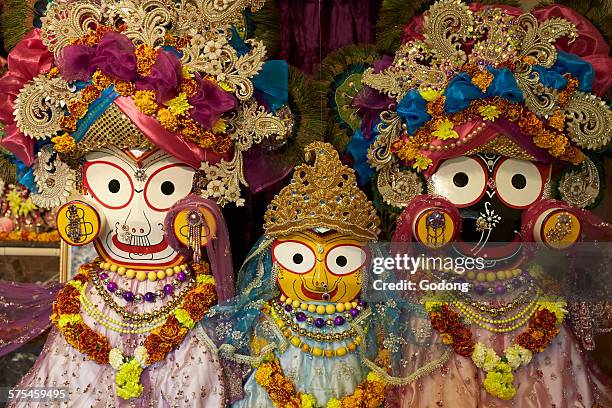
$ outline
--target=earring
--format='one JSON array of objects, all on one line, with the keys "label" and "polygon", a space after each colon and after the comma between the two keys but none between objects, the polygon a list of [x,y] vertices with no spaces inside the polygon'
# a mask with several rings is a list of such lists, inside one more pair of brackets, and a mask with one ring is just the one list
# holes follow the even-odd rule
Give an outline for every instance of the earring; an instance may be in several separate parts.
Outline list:
[{"label": "earring", "polygon": [[193,210],[188,213],[187,217],[188,223],[188,242],[189,248],[193,250],[193,260],[196,264],[200,262],[201,248],[201,238],[202,228],[204,221],[201,213],[197,210]]}]

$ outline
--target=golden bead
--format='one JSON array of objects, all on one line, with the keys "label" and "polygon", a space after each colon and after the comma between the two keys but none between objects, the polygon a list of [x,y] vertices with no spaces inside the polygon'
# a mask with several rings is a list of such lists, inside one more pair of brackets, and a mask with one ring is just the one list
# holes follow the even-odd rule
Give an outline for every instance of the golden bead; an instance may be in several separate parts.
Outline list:
[{"label": "golden bead", "polygon": [[302,352],[308,353],[310,349],[310,346],[309,345],[304,343],[305,344],[302,344],[301,348]]},{"label": "golden bead", "polygon": [[323,355],[323,351],[322,349],[318,347],[314,347],[312,350],[312,352],[313,356],[317,357],[321,357]]},{"label": "golden bead", "polygon": [[349,351],[354,352],[356,350],[357,346],[355,344],[351,342],[347,347],[349,350]]},{"label": "golden bead", "polygon": [[178,266],[174,266],[173,269],[174,273],[178,273],[181,272],[181,267],[177,265]]},{"label": "golden bead", "polygon": [[345,308],[343,303],[337,303],[336,308],[337,312],[341,313],[345,311]]},{"label": "golden bead", "polygon": [[174,272],[173,268],[167,268],[165,271],[166,276],[171,276],[175,273]]},{"label": "golden bead", "polygon": [[484,282],[486,280],[486,276],[485,273],[481,272],[479,272],[476,277],[476,280],[479,282]]},{"label": "golden bead", "polygon": [[150,271],[149,273],[148,271],[147,277],[149,281],[153,282],[157,280],[157,276],[156,272],[152,271]]},{"label": "golden bead", "polygon": [[470,270],[470,271],[467,272],[466,277],[471,280],[472,280],[476,277],[476,273],[475,272]]},{"label": "golden bead", "polygon": [[117,271],[120,275],[124,275],[126,272],[126,268],[122,266],[120,267],[118,267]]},{"label": "golden bead", "polygon": [[496,276],[498,280],[504,280],[506,277],[506,271],[497,271]]},{"label": "golden bead", "polygon": [[321,305],[317,305],[319,306],[316,306],[316,313],[321,315],[325,314],[326,309],[325,306]]},{"label": "golden bead", "polygon": [[332,349],[326,349],[324,353],[325,353],[325,357],[328,357],[329,358],[334,356],[334,350]]},{"label": "golden bead", "polygon": [[331,304],[329,304],[325,306],[325,312],[328,314],[334,314],[336,310],[336,309],[335,305]]},{"label": "golden bead", "polygon": [[285,304],[290,305],[292,304],[293,300],[291,298],[287,298],[285,301]]},{"label": "golden bead", "polygon": [[128,269],[126,272],[126,277],[130,279],[138,278],[139,274],[137,273],[142,272],[142,279],[138,279],[140,280],[144,280],[146,278],[146,274],[144,271],[140,271],[136,272],[136,271],[132,269]]},{"label": "golden bead", "polygon": [[341,357],[347,354],[347,351],[346,347],[341,347],[336,350],[336,355],[340,357]]},{"label": "golden bead", "polygon": [[165,278],[167,273],[162,270],[158,270],[156,274],[157,279],[161,280]]},{"label": "golden bead", "polygon": [[308,310],[309,305],[306,303],[301,303],[300,305],[300,309],[305,311]]},{"label": "golden bead", "polygon": [[352,307],[351,303],[349,302],[345,302],[344,304],[345,310],[350,310]]},{"label": "golden bead", "polygon": [[313,304],[309,304],[308,307],[308,312],[312,313],[316,312],[316,306]]},{"label": "golden bead", "polygon": [[111,264],[109,269],[110,269],[111,272],[116,272],[118,268],[118,266],[114,264]]},{"label": "golden bead", "polygon": [[285,302],[286,298],[285,295],[281,295],[280,300],[281,302]]},{"label": "golden bead", "polygon": [[496,278],[496,274],[493,272],[489,272],[486,274],[486,278],[487,282],[494,282]]},{"label": "golden bead", "polygon": [[181,264],[183,265],[180,265],[181,270],[184,271],[187,269],[187,265],[185,264]]},{"label": "golden bead", "polygon": [[302,343],[300,339],[298,337],[294,336],[290,339],[291,344],[296,347],[300,347]]},{"label": "golden bead", "polygon": [[298,308],[300,304],[301,303],[297,300],[294,300],[292,303],[292,307],[294,308]]},{"label": "golden bead", "polygon": [[512,270],[506,270],[505,273],[505,278],[507,279],[511,279],[514,275]]}]

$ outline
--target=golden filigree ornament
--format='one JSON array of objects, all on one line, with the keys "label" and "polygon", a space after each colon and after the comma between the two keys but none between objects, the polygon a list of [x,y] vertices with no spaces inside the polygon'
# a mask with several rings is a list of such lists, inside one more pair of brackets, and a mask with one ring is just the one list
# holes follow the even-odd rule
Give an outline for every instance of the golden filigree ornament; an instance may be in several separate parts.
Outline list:
[{"label": "golden filigree ornament", "polygon": [[41,74],[28,83],[20,92],[15,102],[15,109],[14,113],[16,124],[23,133],[29,137],[35,139],[42,139],[50,137],[61,130],[60,120],[64,115],[66,103],[73,97],[74,87],[57,77],[53,78],[48,78],[45,74]]},{"label": "golden filigree ornament", "polygon": [[357,238],[362,238],[367,241],[376,240],[379,230],[380,221],[372,204],[358,187],[355,177],[354,170],[342,164],[337,151],[330,144],[322,142],[313,142],[305,148],[306,163],[295,167],[292,180],[270,203],[264,217],[266,234],[272,238],[311,228],[326,228],[350,234]]},{"label": "golden filigree ornament", "polygon": [[594,203],[600,191],[600,178],[597,168],[589,158],[582,162],[580,169],[569,171],[562,176],[558,184],[558,188],[561,198],[566,202],[573,206],[580,208],[584,208]]},{"label": "golden filigree ornament", "polygon": [[56,208],[66,203],[75,186],[75,172],[66,164],[62,162],[54,152],[51,145],[45,145],[41,149],[35,162],[33,172],[38,192],[31,194],[32,201],[36,206],[47,209]]}]

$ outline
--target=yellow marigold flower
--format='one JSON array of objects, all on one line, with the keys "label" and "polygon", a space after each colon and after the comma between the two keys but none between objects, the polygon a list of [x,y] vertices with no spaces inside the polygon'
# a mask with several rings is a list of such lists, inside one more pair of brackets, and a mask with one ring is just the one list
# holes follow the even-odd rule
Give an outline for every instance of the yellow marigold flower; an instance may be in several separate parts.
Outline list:
[{"label": "yellow marigold flower", "polygon": [[431,102],[436,100],[442,95],[442,91],[428,88],[421,88],[423,89],[419,89],[419,93],[423,99],[427,101],[427,102]]},{"label": "yellow marigold flower", "polygon": [[191,69],[191,68],[187,66],[183,66],[182,68],[182,72],[183,78],[193,78],[194,75],[192,74]]},{"label": "yellow marigold flower", "polygon": [[342,408],[342,406],[341,401],[335,398],[333,398],[329,400],[325,408]]},{"label": "yellow marigold flower", "polygon": [[135,86],[133,83],[126,81],[115,81],[115,90],[123,96],[130,96],[134,94],[135,90]]},{"label": "yellow marigold flower", "polygon": [[227,128],[227,124],[225,120],[224,119],[220,119],[213,125],[212,130],[212,132],[216,134],[219,133],[225,133],[225,132]]},{"label": "yellow marigold flower", "polygon": [[384,382],[381,378],[376,372],[372,371],[370,371],[366,377],[367,381],[374,382],[384,383]]},{"label": "yellow marigold flower", "polygon": [[59,68],[57,67],[52,67],[47,74],[46,73],[47,78],[54,78],[59,76],[60,74]]},{"label": "yellow marigold flower", "polygon": [[55,150],[60,153],[68,153],[73,151],[76,147],[76,142],[73,137],[66,133],[62,135],[54,137],[51,140],[54,145]]},{"label": "yellow marigold flower", "polygon": [[301,394],[301,408],[317,408],[317,402],[316,400],[312,395],[308,394]]},{"label": "yellow marigold flower", "polygon": [[217,82],[217,83],[221,88],[227,92],[234,92],[235,90],[235,89],[232,85],[225,81],[219,81],[221,82]]},{"label": "yellow marigold flower", "polygon": [[80,322],[82,319],[79,313],[75,314],[64,314],[60,315],[57,325],[61,328],[62,328],[69,324],[74,324]]},{"label": "yellow marigold flower", "polygon": [[211,275],[207,275],[201,274],[197,276],[196,281],[199,284],[205,284],[203,283],[210,284],[215,284],[215,280],[213,276]]},{"label": "yellow marigold flower", "polygon": [[175,316],[179,323],[185,327],[192,329],[195,325],[195,323],[189,314],[185,309],[179,308],[174,313]]},{"label": "yellow marigold flower", "polygon": [[442,343],[448,345],[453,343],[453,338],[450,334],[446,333],[442,333],[440,336]]},{"label": "yellow marigold flower", "polygon": [[98,71],[95,71],[92,77],[92,82],[95,87],[99,90],[103,90],[107,88],[111,85],[111,83],[110,79],[103,74],[100,70],[96,70]]},{"label": "yellow marigold flower", "polygon": [[153,48],[145,44],[141,44],[136,47],[136,49],[134,53],[137,59],[137,70],[139,74],[146,77],[151,74],[152,68],[156,61],[157,55],[157,51]]},{"label": "yellow marigold flower", "polygon": [[175,98],[170,100],[166,104],[168,108],[173,114],[177,116],[181,116],[188,112],[192,107],[189,103],[187,99],[187,95],[182,92]]},{"label": "yellow marigold flower", "polygon": [[419,151],[417,147],[410,143],[405,143],[396,153],[397,157],[404,161],[408,161],[412,160],[417,156]]},{"label": "yellow marigold flower", "polygon": [[459,137],[458,133],[454,129],[454,123],[448,119],[439,120],[437,124],[436,130],[432,133],[435,137],[441,140],[446,140],[450,138],[455,139]]},{"label": "yellow marigold flower", "polygon": [[487,105],[479,108],[479,112],[483,119],[491,121],[495,121],[496,118],[500,116],[501,113],[495,105]]},{"label": "yellow marigold flower", "polygon": [[152,115],[158,110],[159,106],[156,101],[156,95],[154,91],[146,90],[136,91],[134,98],[134,102],[137,108],[143,113],[148,115]]},{"label": "yellow marigold flower", "polygon": [[472,83],[478,87],[482,92],[485,92],[494,78],[494,75],[490,73],[491,72],[484,70],[486,71],[482,71],[475,75],[472,79]]},{"label": "yellow marigold flower", "polygon": [[176,117],[170,110],[164,108],[157,111],[157,117],[159,121],[163,127],[170,131],[175,131],[178,129],[179,123]]},{"label": "yellow marigold flower", "polygon": [[412,168],[416,169],[417,171],[421,171],[426,169],[432,164],[432,160],[429,158],[420,154],[416,156],[415,161],[415,162],[412,166]]}]

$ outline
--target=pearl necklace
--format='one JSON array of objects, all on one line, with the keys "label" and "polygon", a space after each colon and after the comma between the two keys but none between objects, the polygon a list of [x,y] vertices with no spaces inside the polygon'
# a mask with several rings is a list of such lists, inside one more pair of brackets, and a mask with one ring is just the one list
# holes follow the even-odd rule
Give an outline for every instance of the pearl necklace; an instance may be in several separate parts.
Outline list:
[{"label": "pearl necklace", "polygon": [[129,269],[123,266],[121,266],[108,262],[100,262],[99,267],[103,270],[112,272],[116,272],[120,275],[127,277],[129,279],[136,279],[140,281],[148,280],[152,282],[164,279],[187,269],[188,264],[184,264],[166,268],[166,269],[153,270],[149,271]]},{"label": "pearl necklace", "polygon": [[316,313],[321,315],[328,314],[335,314],[336,312],[341,313],[345,311],[349,311],[354,308],[356,309],[359,305],[359,303],[355,301],[351,302],[340,302],[336,304],[329,304],[325,305],[317,304],[311,304],[297,300],[294,300],[283,295],[281,295],[280,300],[282,302],[293,307],[295,309],[300,309],[312,313]]}]

